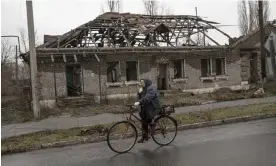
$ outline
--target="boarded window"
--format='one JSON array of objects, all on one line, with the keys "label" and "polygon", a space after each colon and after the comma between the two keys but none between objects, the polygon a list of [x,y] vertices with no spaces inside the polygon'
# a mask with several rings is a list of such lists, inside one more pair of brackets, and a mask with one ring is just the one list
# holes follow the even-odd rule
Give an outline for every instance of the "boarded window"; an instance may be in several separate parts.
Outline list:
[{"label": "boarded window", "polygon": [[185,64],[185,62],[182,58],[182,60],[175,60],[174,63],[174,77],[175,79],[184,78],[185,76],[185,72],[184,68]]},{"label": "boarded window", "polygon": [[120,81],[120,66],[118,61],[116,62],[108,62],[107,65],[107,82],[113,82],[111,83],[118,82]]},{"label": "boarded window", "polygon": [[202,77],[206,77],[211,75],[211,60],[209,59],[201,59],[201,73]]},{"label": "boarded window", "polygon": [[127,61],[126,64],[126,81],[137,81],[138,79],[138,62],[136,61]]}]

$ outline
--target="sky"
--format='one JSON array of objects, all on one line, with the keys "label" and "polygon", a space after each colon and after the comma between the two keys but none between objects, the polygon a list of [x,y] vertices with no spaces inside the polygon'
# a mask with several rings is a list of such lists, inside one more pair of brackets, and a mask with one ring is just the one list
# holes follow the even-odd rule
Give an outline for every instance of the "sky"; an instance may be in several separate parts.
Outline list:
[{"label": "sky", "polygon": [[[43,43],[43,34],[54,35],[60,35],[65,33],[78,26],[94,19],[100,14],[102,13],[102,8],[105,4],[105,0],[33,0],[34,22],[37,33],[39,43]],[[221,23],[223,25],[234,25],[232,26],[226,26],[219,28],[232,37],[236,37],[240,36],[238,26],[237,1],[233,0],[165,0],[161,0],[158,2],[169,9],[172,14],[183,15],[195,15],[195,7],[197,7],[198,15],[203,17],[205,19]],[[1,35],[19,35],[20,29],[24,29],[27,33],[26,0],[1,0]],[[142,13],[144,12],[143,4],[143,0],[122,0],[122,8],[121,12]],[[276,0],[270,0],[270,20],[276,19]],[[219,33],[210,32],[212,37],[213,37],[222,44],[228,43],[228,39]]]}]

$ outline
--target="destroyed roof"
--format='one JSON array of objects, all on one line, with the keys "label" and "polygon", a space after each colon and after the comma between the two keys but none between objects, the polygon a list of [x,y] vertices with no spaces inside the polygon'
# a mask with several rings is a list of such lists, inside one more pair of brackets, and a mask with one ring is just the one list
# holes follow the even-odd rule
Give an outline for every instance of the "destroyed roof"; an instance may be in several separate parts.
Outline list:
[{"label": "destroyed roof", "polygon": [[61,35],[44,35],[44,43],[48,42],[49,41],[54,40],[60,36]]},{"label": "destroyed roof", "polygon": [[[256,34],[256,33],[260,31],[260,28],[258,28],[252,31],[246,35],[239,37],[239,39],[234,42],[231,46],[233,48],[238,46],[242,43],[246,41],[252,36]],[[268,27],[269,26],[270,26],[276,29],[276,20],[275,20],[271,22],[267,22],[264,24],[264,28]]]},{"label": "destroyed roof", "polygon": [[125,13],[106,12],[95,19],[84,24],[60,36],[55,37],[41,45],[37,48],[67,48],[90,47],[132,47],[141,46],[145,47],[150,46],[160,46],[164,45],[168,46],[191,45],[198,45],[191,36],[195,36],[199,33],[201,33],[207,38],[216,44],[219,45],[214,39],[207,35],[208,29],[215,29],[229,38],[231,37],[214,26],[214,25],[220,23],[204,20],[200,17],[188,15],[148,15]]}]

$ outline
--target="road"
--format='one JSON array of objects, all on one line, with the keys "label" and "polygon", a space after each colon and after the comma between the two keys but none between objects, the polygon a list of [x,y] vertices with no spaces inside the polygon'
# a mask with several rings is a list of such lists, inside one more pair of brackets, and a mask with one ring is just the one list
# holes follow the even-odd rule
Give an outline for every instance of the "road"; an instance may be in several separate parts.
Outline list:
[{"label": "road", "polygon": [[[65,129],[90,125],[102,124],[116,122],[124,119],[122,115],[114,114],[110,114],[104,113],[106,114],[99,114],[94,116],[80,117],[55,117],[46,119],[36,122],[31,122],[18,124],[2,125],[1,128],[1,139],[22,134],[30,133],[35,132],[46,130]],[[239,106],[244,106],[252,104],[271,103],[276,103],[276,96],[271,96],[273,97],[261,98],[247,99],[232,101],[221,102],[209,104],[200,105],[175,108],[176,114],[181,114],[189,112],[200,111],[206,111],[219,108],[223,108]]]},{"label": "road", "polygon": [[142,144],[137,144],[131,152],[121,155],[117,155],[108,149],[106,142],[74,146],[62,148],[48,149],[18,154],[2,156],[2,166],[9,166],[83,166],[130,166],[189,166],[239,166],[276,166],[276,118],[270,118],[270,119],[218,126],[213,127],[196,129],[192,130],[180,131],[175,141],[170,146],[164,147],[159,147],[152,141]]}]

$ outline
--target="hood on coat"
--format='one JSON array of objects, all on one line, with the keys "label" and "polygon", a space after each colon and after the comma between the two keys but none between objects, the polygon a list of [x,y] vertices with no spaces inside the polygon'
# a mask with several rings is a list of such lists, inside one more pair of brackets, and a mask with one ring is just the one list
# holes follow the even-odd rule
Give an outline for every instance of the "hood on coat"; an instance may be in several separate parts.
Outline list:
[{"label": "hood on coat", "polygon": [[148,88],[151,84],[152,86],[152,81],[148,79],[143,79],[145,84],[145,88]]}]

